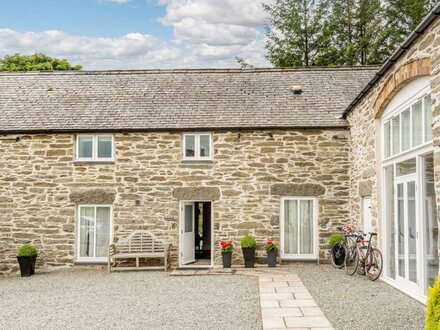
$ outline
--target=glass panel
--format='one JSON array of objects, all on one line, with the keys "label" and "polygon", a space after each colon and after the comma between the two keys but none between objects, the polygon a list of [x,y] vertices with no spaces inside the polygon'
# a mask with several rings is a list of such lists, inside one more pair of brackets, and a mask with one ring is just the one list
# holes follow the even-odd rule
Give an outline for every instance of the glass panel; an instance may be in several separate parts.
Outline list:
[{"label": "glass panel", "polygon": [[299,229],[300,237],[300,254],[313,254],[313,200],[300,200],[300,231]]},{"label": "glass panel", "polygon": [[395,154],[399,153],[400,151],[400,116],[397,116],[392,119],[392,126],[393,144],[392,153]]},{"label": "glass panel", "polygon": [[420,100],[412,106],[412,146],[414,147],[421,144],[422,142],[423,129],[422,116],[422,100]]},{"label": "glass panel", "polygon": [[426,95],[424,99],[424,108],[425,126],[424,124],[425,130],[425,142],[432,140],[432,118],[431,103],[431,99],[430,95]]},{"label": "glass panel", "polygon": [[391,142],[391,132],[390,125],[391,125],[390,121],[387,121],[384,125],[384,151],[385,157],[389,157],[390,156]]},{"label": "glass panel", "polygon": [[185,205],[184,207],[185,225],[184,232],[193,232],[193,205]]},{"label": "glass panel", "polygon": [[78,139],[79,148],[78,149],[78,157],[81,158],[92,158],[93,156],[93,137],[89,136],[80,136]]},{"label": "glass panel", "polygon": [[387,246],[386,250],[388,263],[387,266],[388,276],[395,279],[395,273],[396,269],[395,262],[395,253],[396,249],[395,244],[395,237],[396,233],[394,213],[394,169],[393,165],[385,167],[385,200],[386,234],[386,240]]},{"label": "glass panel", "polygon": [[112,158],[112,137],[108,136],[98,136],[98,158]]},{"label": "glass panel", "polygon": [[193,135],[185,135],[185,156],[188,157],[195,157],[195,136]]},{"label": "glass panel", "polygon": [[409,108],[402,112],[401,117],[401,123],[402,147],[402,151],[404,151],[410,149],[411,145],[411,139],[410,132],[411,128],[410,123],[410,110]]},{"label": "glass panel", "polygon": [[405,277],[405,238],[404,215],[404,188],[403,184],[397,184],[397,214],[398,220],[397,218],[398,234],[398,273],[400,277]]},{"label": "glass panel", "polygon": [[416,213],[415,190],[415,181],[407,182],[407,190],[408,198],[407,202],[408,204],[407,208],[408,216],[408,238],[409,260],[409,280],[417,284],[417,255],[416,232]]},{"label": "glass panel", "polygon": [[94,216],[95,218],[94,211],[94,207],[80,207],[80,232],[79,253],[79,257],[94,257],[94,233],[95,223]]},{"label": "glass panel", "polygon": [[299,254],[298,247],[298,200],[285,200],[284,205],[284,254]]},{"label": "glass panel", "polygon": [[424,157],[423,165],[424,175],[424,197],[425,201],[423,207],[424,221],[423,225],[424,229],[424,256],[425,280],[424,294],[427,295],[427,287],[433,284],[434,280],[438,273],[439,265],[438,246],[438,230],[436,202],[434,174],[434,170],[433,153]]},{"label": "glass panel", "polygon": [[208,135],[200,135],[200,157],[209,157],[210,155],[210,136]]},{"label": "glass panel", "polygon": [[96,210],[96,257],[107,257],[108,253],[108,248],[110,241],[110,207],[97,207]]},{"label": "glass panel", "polygon": [[401,176],[413,173],[417,172],[416,171],[416,158],[412,158],[410,159],[396,164],[396,176]]}]

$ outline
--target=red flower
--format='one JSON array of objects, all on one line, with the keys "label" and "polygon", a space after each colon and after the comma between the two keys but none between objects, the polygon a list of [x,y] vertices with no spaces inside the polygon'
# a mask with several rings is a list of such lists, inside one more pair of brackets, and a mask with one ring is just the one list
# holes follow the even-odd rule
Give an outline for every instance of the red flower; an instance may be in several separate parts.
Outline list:
[{"label": "red flower", "polygon": [[273,242],[271,241],[267,241],[267,243],[265,244],[269,245],[273,245]]}]

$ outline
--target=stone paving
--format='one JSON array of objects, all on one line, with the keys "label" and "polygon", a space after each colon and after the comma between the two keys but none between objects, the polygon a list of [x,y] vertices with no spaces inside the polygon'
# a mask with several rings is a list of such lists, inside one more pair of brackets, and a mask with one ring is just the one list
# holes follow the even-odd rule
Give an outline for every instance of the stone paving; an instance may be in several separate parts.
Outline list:
[{"label": "stone paving", "polygon": [[270,269],[268,267],[251,269],[237,268],[226,269],[216,268],[200,270],[176,270],[171,273],[172,276],[211,275],[220,274],[257,276],[259,285],[260,301],[263,329],[299,329],[326,330],[333,329],[331,324],[324,315],[316,302],[295,272],[286,267],[279,267]]}]

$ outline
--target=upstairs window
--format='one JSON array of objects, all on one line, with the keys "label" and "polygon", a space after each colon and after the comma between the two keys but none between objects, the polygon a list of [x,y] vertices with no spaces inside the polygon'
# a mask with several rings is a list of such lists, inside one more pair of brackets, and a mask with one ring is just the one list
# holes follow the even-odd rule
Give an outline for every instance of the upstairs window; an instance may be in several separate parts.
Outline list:
[{"label": "upstairs window", "polygon": [[212,141],[210,133],[189,133],[183,135],[183,160],[211,160],[213,152],[212,151]]},{"label": "upstairs window", "polygon": [[402,109],[391,118],[385,121],[383,125],[384,139],[384,157],[387,158],[408,151],[426,143],[431,142],[432,138],[432,123],[431,100],[429,93],[417,99]]},{"label": "upstairs window", "polygon": [[76,161],[94,161],[98,162],[103,161],[114,161],[114,141],[112,135],[98,135],[78,135],[76,143]]}]

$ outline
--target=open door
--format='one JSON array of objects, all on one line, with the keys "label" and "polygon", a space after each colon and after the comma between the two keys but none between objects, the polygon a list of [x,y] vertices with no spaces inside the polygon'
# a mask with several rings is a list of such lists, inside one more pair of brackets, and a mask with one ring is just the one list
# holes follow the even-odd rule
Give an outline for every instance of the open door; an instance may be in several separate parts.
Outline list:
[{"label": "open door", "polygon": [[181,211],[181,264],[184,265],[195,262],[195,250],[194,246],[195,238],[195,225],[194,227],[195,219],[195,211],[194,202],[182,202]]}]

